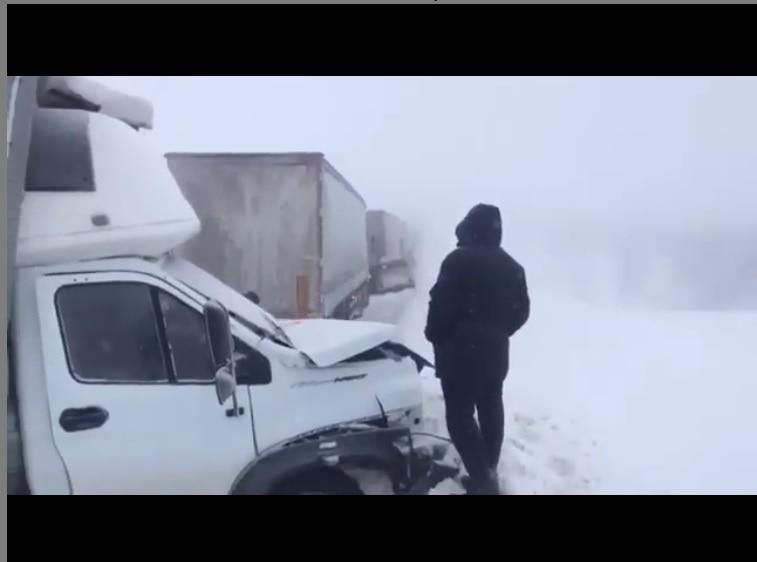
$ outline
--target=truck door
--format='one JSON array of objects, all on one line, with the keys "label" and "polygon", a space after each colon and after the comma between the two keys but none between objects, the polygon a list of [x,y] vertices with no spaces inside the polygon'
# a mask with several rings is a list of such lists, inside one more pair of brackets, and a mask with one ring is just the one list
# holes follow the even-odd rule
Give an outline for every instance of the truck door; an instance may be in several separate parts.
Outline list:
[{"label": "truck door", "polygon": [[200,304],[162,280],[144,273],[104,272],[45,276],[38,281],[37,292],[44,361],[55,444],[66,466],[73,493],[228,493],[236,476],[256,456],[248,389],[239,385],[237,400],[244,413],[231,417],[229,403],[218,405]]}]

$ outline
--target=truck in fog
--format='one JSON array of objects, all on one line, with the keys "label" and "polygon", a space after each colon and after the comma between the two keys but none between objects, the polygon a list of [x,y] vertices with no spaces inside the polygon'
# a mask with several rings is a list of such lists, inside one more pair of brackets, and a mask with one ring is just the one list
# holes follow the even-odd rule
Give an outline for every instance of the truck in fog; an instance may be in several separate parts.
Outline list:
[{"label": "truck in fog", "polygon": [[415,286],[414,273],[413,241],[410,229],[400,218],[384,210],[369,210],[367,216],[367,237],[369,261],[371,280],[371,293],[379,294],[404,290]]},{"label": "truck in fog", "polygon": [[362,197],[338,171],[320,153],[295,153],[267,154],[171,153],[166,155],[170,170],[202,222],[202,232],[178,250],[179,254],[211,273],[241,293],[257,295],[261,305],[279,318],[325,318],[350,319],[360,316],[369,300],[369,272],[366,242],[366,206]]},{"label": "truck in fog", "polygon": [[[440,461],[445,451],[422,446],[417,439],[424,412],[420,371],[430,363],[393,339],[393,325],[317,318],[283,323],[217,278],[174,253],[200,231],[200,221],[168,169],[165,159],[138,130],[152,127],[152,107],[150,102],[105,89],[78,77],[8,77],[12,95],[6,108],[9,204],[11,288],[8,323],[7,476],[10,494],[371,494],[376,475],[387,493],[420,494],[457,469]],[[323,207],[331,212],[360,198],[324,176]],[[358,246],[365,247],[364,220],[348,212],[347,227],[360,231]],[[315,240],[338,252],[335,224]],[[277,232],[285,239],[298,220],[267,217],[268,223],[284,222]],[[302,180],[305,200],[313,185]],[[312,214],[296,215],[301,220],[314,222]],[[296,197],[289,202],[295,210],[303,202]],[[231,216],[232,225],[239,227],[242,220]],[[301,173],[315,174],[309,163]]]}]

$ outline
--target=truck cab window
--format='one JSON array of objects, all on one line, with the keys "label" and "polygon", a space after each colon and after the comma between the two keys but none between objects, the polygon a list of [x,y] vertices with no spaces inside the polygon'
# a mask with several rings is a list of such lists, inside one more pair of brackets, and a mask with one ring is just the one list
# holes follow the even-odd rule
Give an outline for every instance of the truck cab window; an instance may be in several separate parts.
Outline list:
[{"label": "truck cab window", "polygon": [[[171,294],[146,284],[131,282],[110,282],[64,286],[57,292],[56,301],[71,373],[80,382],[123,383],[194,382],[211,383],[215,376],[202,313],[192,308]],[[271,382],[271,367],[268,358],[234,337],[235,354],[237,358],[236,369],[239,384],[267,384]]]},{"label": "truck cab window", "polygon": [[215,376],[202,314],[188,306],[173,296],[163,291],[159,291],[159,300],[165,329],[176,377],[179,382],[186,381],[212,381]]},{"label": "truck cab window", "polygon": [[247,345],[237,338],[234,338],[234,342],[235,354],[237,357],[235,368],[238,384],[259,385],[269,384],[272,379],[271,366],[269,360],[262,354]]},{"label": "truck cab window", "polygon": [[[204,320],[201,313],[191,308],[170,294],[161,291],[159,298],[167,337],[171,351],[176,378],[179,382],[202,381],[212,381],[215,375],[206,334]],[[271,382],[271,367],[267,358],[238,339],[234,337],[234,348],[237,359],[236,372],[239,384],[267,384]]]},{"label": "truck cab window", "polygon": [[83,382],[157,383],[168,381],[168,371],[161,348],[157,321],[149,287],[145,284],[126,282],[72,285],[63,287],[56,293],[56,302],[70,370],[73,376]]}]

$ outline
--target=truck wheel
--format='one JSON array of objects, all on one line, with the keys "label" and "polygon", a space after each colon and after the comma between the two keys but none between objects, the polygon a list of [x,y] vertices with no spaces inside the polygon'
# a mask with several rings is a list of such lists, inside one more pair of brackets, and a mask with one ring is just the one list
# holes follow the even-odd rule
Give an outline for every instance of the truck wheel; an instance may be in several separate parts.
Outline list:
[{"label": "truck wheel", "polygon": [[363,495],[357,482],[339,470],[325,469],[312,471],[284,482],[275,488],[272,494],[277,495]]}]

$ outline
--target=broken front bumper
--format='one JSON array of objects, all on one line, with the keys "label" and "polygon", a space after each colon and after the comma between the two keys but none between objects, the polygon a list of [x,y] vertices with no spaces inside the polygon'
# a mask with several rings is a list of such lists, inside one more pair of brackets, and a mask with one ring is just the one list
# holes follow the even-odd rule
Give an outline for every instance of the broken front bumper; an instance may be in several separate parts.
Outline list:
[{"label": "broken front bumper", "polygon": [[408,490],[404,493],[410,495],[425,495],[442,481],[457,476],[459,472],[458,467],[433,458],[425,458],[419,461],[415,470],[416,476]]},{"label": "broken front bumper", "polygon": [[403,454],[406,464],[407,479],[399,484],[396,491],[398,494],[413,495],[425,495],[443,480],[457,476],[459,472],[459,467],[444,461],[450,445],[424,446],[419,446],[414,442],[412,434],[408,430],[394,443]]}]

